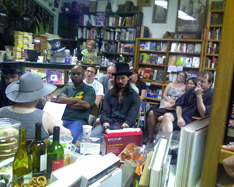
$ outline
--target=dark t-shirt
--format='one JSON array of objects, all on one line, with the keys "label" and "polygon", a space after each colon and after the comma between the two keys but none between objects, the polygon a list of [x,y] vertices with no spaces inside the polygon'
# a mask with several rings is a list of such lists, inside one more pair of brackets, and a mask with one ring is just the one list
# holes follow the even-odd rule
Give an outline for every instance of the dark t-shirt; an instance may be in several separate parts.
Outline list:
[{"label": "dark t-shirt", "polygon": [[139,81],[139,85],[137,87],[139,90],[139,96],[141,96],[141,92],[142,90],[146,90],[147,88],[146,87],[146,83],[142,81]]}]

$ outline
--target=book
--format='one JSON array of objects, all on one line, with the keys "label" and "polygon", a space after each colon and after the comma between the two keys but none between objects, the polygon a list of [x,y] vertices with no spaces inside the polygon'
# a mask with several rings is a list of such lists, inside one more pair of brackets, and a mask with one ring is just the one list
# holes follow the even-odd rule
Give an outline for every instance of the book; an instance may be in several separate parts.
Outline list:
[{"label": "book", "polygon": [[188,43],[187,46],[187,51],[185,52],[190,53],[194,53],[195,45],[194,43]]},{"label": "book", "polygon": [[196,43],[195,46],[194,53],[201,53],[201,43]]},{"label": "book", "polygon": [[146,42],[141,42],[140,45],[140,50],[145,50]]},{"label": "book", "polygon": [[150,50],[153,50],[154,52],[156,45],[156,43],[152,42],[151,42],[150,46]]},{"label": "book", "polygon": [[164,73],[164,71],[163,70],[159,70],[157,71],[156,80],[161,81],[163,81]]},{"label": "book", "polygon": [[164,173],[163,169],[165,162],[165,161],[167,158],[168,152],[168,148],[169,140],[166,138],[160,138],[157,143],[154,149],[154,152],[152,157],[151,162],[149,166],[150,170],[150,182],[149,187],[158,187],[162,186],[163,182],[162,178]]},{"label": "book", "polygon": [[177,56],[175,55],[170,55],[169,58],[168,66],[176,66]]},{"label": "book", "polygon": [[150,77],[151,72],[151,68],[146,68],[145,67],[144,72],[143,78],[145,79],[149,79]]},{"label": "book", "polygon": [[142,63],[147,64],[149,63],[149,59],[150,55],[149,54],[145,54],[143,57],[143,59]]},{"label": "book", "polygon": [[71,77],[71,71],[69,71],[71,70],[67,71],[67,84],[73,84]]},{"label": "book", "polygon": [[193,57],[192,63],[192,67],[195,68],[199,68],[200,64],[200,57]]},{"label": "book", "polygon": [[156,42],[156,46],[155,50],[157,51],[161,51],[162,49],[161,42]]},{"label": "book", "polygon": [[157,70],[152,71],[154,72],[152,80],[156,80],[157,72]]},{"label": "book", "polygon": [[143,79],[144,73],[144,68],[140,68],[138,69],[138,73],[141,79],[142,77]]},{"label": "book", "polygon": [[149,63],[151,64],[155,64],[155,59],[156,61],[157,54],[151,53],[150,52]]},{"label": "book", "polygon": [[180,52],[185,53],[186,51],[186,43],[178,43],[177,48],[177,52]]},{"label": "book", "polygon": [[187,57],[186,57],[183,64],[184,67],[192,67],[193,58]]},{"label": "book", "polygon": [[148,168],[150,164],[152,158],[153,152],[154,151],[150,151],[147,156],[143,170],[139,183],[139,185],[137,186],[142,187],[147,187],[149,186],[150,176],[150,170]]},{"label": "book", "polygon": [[181,129],[180,139],[179,144],[177,162],[177,167],[175,183],[177,187],[188,186],[194,186],[201,176],[203,161],[206,145],[206,140],[208,129],[209,121],[210,117],[207,117],[202,119],[193,121],[186,126],[182,128]]},{"label": "book", "polygon": [[184,58],[185,57],[177,56],[177,58],[176,65],[179,66],[183,66]]},{"label": "book", "polygon": [[147,41],[145,46],[145,50],[150,50],[150,48],[151,42]]},{"label": "book", "polygon": [[167,51],[167,43],[162,43],[162,51],[165,52]]},{"label": "book", "polygon": [[64,73],[60,70],[46,70],[46,83],[55,84],[63,85],[64,83]]},{"label": "book", "polygon": [[177,47],[178,43],[176,42],[172,42],[170,51],[172,52],[176,52],[177,51]]}]

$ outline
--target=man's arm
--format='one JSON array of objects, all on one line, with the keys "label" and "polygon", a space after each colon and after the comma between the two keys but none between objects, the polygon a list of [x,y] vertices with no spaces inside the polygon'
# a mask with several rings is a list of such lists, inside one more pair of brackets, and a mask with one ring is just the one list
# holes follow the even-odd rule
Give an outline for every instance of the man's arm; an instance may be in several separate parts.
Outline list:
[{"label": "man's arm", "polygon": [[57,97],[57,101],[56,102],[65,104],[70,105],[75,103],[76,101],[76,99],[72,98],[68,98],[67,93],[68,95],[68,87],[66,86],[65,88],[64,86]]},{"label": "man's arm", "polygon": [[203,103],[202,94],[203,90],[202,89],[198,84],[197,86],[194,91],[195,91],[195,92],[197,99],[197,106],[200,116],[203,117],[205,116],[206,108],[205,104]]},{"label": "man's arm", "polygon": [[186,126],[186,124],[182,116],[182,107],[181,106],[177,106],[176,109],[176,114],[178,119],[177,120],[177,126],[181,128],[182,127]]},{"label": "man's arm", "polygon": [[99,106],[102,100],[103,96],[101,95],[96,95],[96,98],[95,103],[98,107]]}]

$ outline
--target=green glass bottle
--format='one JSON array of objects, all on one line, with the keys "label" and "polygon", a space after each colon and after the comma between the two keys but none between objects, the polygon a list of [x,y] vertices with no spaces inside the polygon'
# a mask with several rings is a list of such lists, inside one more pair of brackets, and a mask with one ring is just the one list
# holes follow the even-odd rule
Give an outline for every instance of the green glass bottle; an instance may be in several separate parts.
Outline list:
[{"label": "green glass bottle", "polygon": [[64,166],[64,152],[63,148],[59,142],[60,138],[60,127],[56,126],[53,129],[53,141],[51,145],[48,150],[47,155],[47,178],[50,178],[51,172],[56,170]]},{"label": "green glass bottle", "polygon": [[43,140],[42,142],[41,135],[41,133],[42,123],[38,122],[39,123],[35,123],[35,140],[31,143],[30,148],[30,153],[32,160],[33,176],[37,176],[44,175],[44,177],[46,173],[47,157],[47,149],[46,145]]},{"label": "green glass bottle", "polygon": [[16,184],[29,183],[29,182],[32,178],[32,163],[31,158],[26,145],[26,130],[25,128],[21,128],[20,131],[19,144],[13,163],[13,178],[14,184]]}]

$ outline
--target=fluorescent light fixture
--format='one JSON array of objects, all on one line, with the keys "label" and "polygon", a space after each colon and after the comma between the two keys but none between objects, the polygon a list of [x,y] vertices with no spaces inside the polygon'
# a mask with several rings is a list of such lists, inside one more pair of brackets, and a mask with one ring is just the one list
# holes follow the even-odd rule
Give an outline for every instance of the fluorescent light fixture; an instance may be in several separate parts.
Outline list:
[{"label": "fluorescent light fixture", "polygon": [[168,5],[168,1],[162,0],[155,0],[155,5],[160,6],[166,9],[167,9]]},{"label": "fluorescent light fixture", "polygon": [[178,18],[182,19],[183,20],[197,20],[195,18],[180,10],[178,12]]}]

